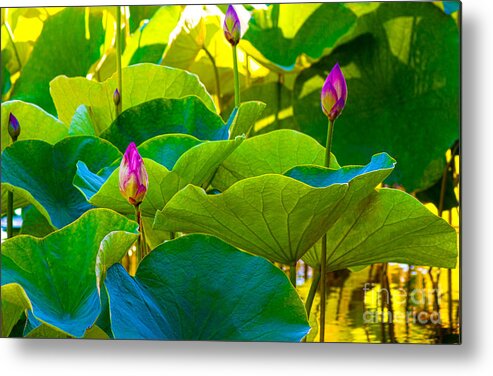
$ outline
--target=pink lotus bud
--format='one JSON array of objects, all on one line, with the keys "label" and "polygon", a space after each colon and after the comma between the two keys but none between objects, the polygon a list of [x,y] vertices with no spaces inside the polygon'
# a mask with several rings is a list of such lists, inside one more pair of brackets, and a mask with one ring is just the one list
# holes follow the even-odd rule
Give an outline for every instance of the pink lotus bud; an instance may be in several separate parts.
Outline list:
[{"label": "pink lotus bud", "polygon": [[321,97],[321,104],[324,114],[333,122],[341,113],[346,103],[347,97],[347,85],[343,74],[338,64],[336,64],[329,74],[322,88]]},{"label": "pink lotus bud", "polygon": [[148,187],[148,176],[142,158],[138,152],[135,143],[132,142],[127,148],[120,165],[119,178],[119,186],[121,194],[127,199],[130,204],[137,206],[144,200]]},{"label": "pink lotus bud", "polygon": [[240,21],[236,12],[233,6],[230,4],[225,15],[225,18],[223,26],[224,33],[227,40],[232,46],[236,46],[239,42],[241,37],[241,32]]},{"label": "pink lotus bud", "polygon": [[13,141],[15,142],[20,134],[21,128],[20,130],[20,125],[16,117],[11,113],[9,114],[8,131],[8,132]]}]

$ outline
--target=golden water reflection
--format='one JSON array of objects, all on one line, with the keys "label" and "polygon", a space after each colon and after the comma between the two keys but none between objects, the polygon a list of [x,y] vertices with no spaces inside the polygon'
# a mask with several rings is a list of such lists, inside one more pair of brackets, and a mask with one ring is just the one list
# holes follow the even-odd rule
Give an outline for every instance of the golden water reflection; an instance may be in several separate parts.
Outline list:
[{"label": "golden water reflection", "polygon": [[[449,295],[448,269],[433,268],[430,273],[430,267],[412,267],[402,264],[377,264],[357,272],[344,271],[329,273],[325,337],[326,342],[397,343],[459,343],[459,267],[451,271],[452,288]],[[318,293],[314,301],[310,321],[312,329],[307,338],[308,342],[319,342],[318,326],[320,302]],[[298,290],[303,299],[307,295],[311,282],[310,277],[305,283],[302,279]]]}]

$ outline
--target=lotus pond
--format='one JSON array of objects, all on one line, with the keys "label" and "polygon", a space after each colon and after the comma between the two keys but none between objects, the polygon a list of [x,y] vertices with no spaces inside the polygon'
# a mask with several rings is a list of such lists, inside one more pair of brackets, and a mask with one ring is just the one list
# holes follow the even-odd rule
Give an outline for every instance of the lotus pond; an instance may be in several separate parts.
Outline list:
[{"label": "lotus pond", "polygon": [[460,343],[459,200],[460,162],[460,46],[460,4],[451,2],[431,2],[192,5],[42,8],[2,8],[1,145],[2,244],[1,259],[2,337],[184,340],[397,343]]}]

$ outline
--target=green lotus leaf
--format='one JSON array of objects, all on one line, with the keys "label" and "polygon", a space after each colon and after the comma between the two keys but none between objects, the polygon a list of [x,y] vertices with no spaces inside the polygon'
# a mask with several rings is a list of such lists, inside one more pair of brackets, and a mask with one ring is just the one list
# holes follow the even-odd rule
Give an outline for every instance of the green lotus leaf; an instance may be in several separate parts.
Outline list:
[{"label": "green lotus leaf", "polygon": [[385,182],[390,185],[399,184],[409,192],[424,190],[434,184],[441,178],[445,166],[443,156],[459,137],[460,79],[459,71],[460,33],[455,21],[431,3],[382,3],[376,10],[361,17],[358,22],[358,37],[336,49],[328,56],[299,74],[295,83],[293,95],[293,106],[295,119],[301,130],[321,142],[325,142],[327,130],[327,119],[320,109],[320,92],[324,81],[330,69],[339,61],[345,74],[349,93],[347,103],[341,116],[336,122],[332,151],[338,156],[339,163],[364,163],[369,153],[386,150],[400,162],[395,171]]},{"label": "green lotus leaf", "polygon": [[1,150],[3,151],[8,145],[12,143],[11,139],[8,133],[9,115],[11,113],[16,117],[19,122],[21,128],[21,132],[17,141],[35,139],[44,141],[53,144],[68,136],[68,130],[67,126],[41,108],[36,105],[16,100],[1,103]]},{"label": "green lotus leaf", "polygon": [[320,4],[315,3],[311,4],[272,4],[266,9],[253,10],[248,29],[243,38],[246,41],[250,42],[263,56],[260,61],[267,60],[286,71],[294,69],[297,60],[302,54],[314,59],[320,58],[326,50],[334,48],[340,40],[348,34],[354,27],[357,19],[356,15],[341,3],[330,3]]},{"label": "green lotus leaf", "polygon": [[247,251],[284,264],[292,264],[301,258],[323,235],[337,219],[349,203],[369,193],[392,171],[395,161],[386,154],[382,153],[373,157],[368,166],[356,167],[345,167],[338,170],[331,170],[321,167],[309,166],[305,168],[318,169],[327,176],[323,179],[314,179],[296,168],[289,172],[293,177],[271,174],[240,180],[221,194],[207,195],[203,189],[191,185],[178,192],[166,205],[163,210],[157,212],[154,227],[162,230],[188,232],[200,232],[218,236],[235,246]]},{"label": "green lotus leaf", "polygon": [[258,101],[248,101],[240,104],[239,108],[234,109],[230,116],[230,121],[228,121],[228,125],[230,130],[230,139],[244,134],[247,135],[256,122],[260,117],[266,107],[265,103]]},{"label": "green lotus leaf", "polygon": [[219,140],[228,138],[228,128],[219,115],[209,110],[199,98],[194,96],[190,96],[182,99],[155,99],[133,107],[125,111],[102,133],[101,137],[108,140],[124,152],[130,143],[134,142],[138,145],[156,136],[164,134],[180,133],[192,135],[203,140]]},{"label": "green lotus leaf", "polygon": [[27,235],[31,235],[37,237],[44,237],[50,233],[56,230],[49,222],[45,216],[33,205],[29,205],[23,208],[22,213],[22,226],[19,234]]},{"label": "green lotus leaf", "polygon": [[[40,325],[25,336],[28,338],[32,338],[55,339],[64,339],[75,338],[67,334],[49,326],[44,324]],[[109,339],[109,337],[102,329],[95,325],[88,329],[87,329],[85,333],[81,338],[86,339]]]},{"label": "green lotus leaf", "polygon": [[1,302],[2,324],[1,337],[8,337],[16,323],[18,322],[21,317],[22,313],[32,308],[29,300],[21,286],[16,283],[1,285]]},{"label": "green lotus leaf", "polygon": [[[182,8],[178,6],[163,6],[156,11],[144,26],[139,27],[126,41],[125,49],[122,55],[122,66],[130,65],[135,61],[140,62],[145,59],[152,57],[156,64],[161,58],[169,38],[170,34],[176,26],[182,12]],[[148,53],[154,50],[156,53],[150,54]]]},{"label": "green lotus leaf", "polygon": [[[213,180],[213,186],[221,191],[223,191],[238,181],[250,177],[258,176],[269,173],[275,173],[282,174],[296,165],[308,164],[323,165],[325,156],[325,148],[310,137],[304,134],[291,130],[277,130],[266,134],[253,137],[246,140],[221,164]],[[340,168],[335,158],[332,154],[331,163],[331,168]]]},{"label": "green lotus leaf", "polygon": [[122,339],[204,340],[247,341],[300,341],[310,329],[302,302],[284,274],[267,260],[240,251],[219,239],[209,236],[196,234],[182,237],[162,244],[141,262],[134,279],[119,264],[109,268],[105,282],[109,295],[112,328],[115,338]]},{"label": "green lotus leaf", "polygon": [[[100,47],[104,41],[104,32],[101,13],[87,11],[82,7],[68,7],[60,12],[50,17],[45,21],[41,34],[35,44],[29,60],[22,68],[22,72],[13,89],[12,98],[37,104],[51,114],[56,114],[54,104],[50,94],[50,81],[58,75],[77,76],[85,76],[91,67],[100,57]],[[64,97],[68,98],[76,95],[77,90],[71,90],[63,93]],[[70,119],[60,119],[66,124],[70,124]],[[89,34],[90,38],[85,36]]]},{"label": "green lotus leaf", "polygon": [[69,225],[41,239],[23,235],[6,240],[2,245],[2,286],[14,283],[20,285],[29,299],[34,319],[74,337],[82,337],[86,330],[94,324],[100,312],[99,284],[107,268],[122,257],[138,236],[137,224],[121,215],[106,209],[95,209],[89,211]]},{"label": "green lotus leaf", "polygon": [[[331,271],[383,262],[393,262],[449,268],[455,267],[457,259],[457,233],[446,221],[432,213],[416,199],[404,192],[392,189],[381,189],[375,191],[364,200],[350,205],[329,230],[327,234],[327,270]],[[318,242],[302,259],[313,267],[319,267],[321,247]]]},{"label": "green lotus leaf", "polygon": [[[92,136],[76,136],[66,138],[54,145],[38,140],[18,141],[5,149],[2,155],[2,174],[1,179],[3,191],[13,190],[15,197],[22,198],[31,203],[44,215],[52,226],[60,228],[70,223],[92,207],[85,199],[83,195],[71,184],[76,171],[76,163],[80,160],[84,161],[89,168],[97,171],[109,165],[116,159],[121,157],[120,152],[107,141]],[[2,196],[2,206],[6,207],[5,203]]]},{"label": "green lotus leaf", "polygon": [[[122,108],[125,110],[156,98],[181,98],[193,95],[199,97],[210,111],[215,111],[214,102],[196,75],[178,69],[145,63],[123,68],[122,73]],[[84,104],[92,110],[95,133],[99,136],[115,119],[115,106],[112,99],[114,91],[117,87],[117,78],[116,73],[112,77],[101,83],[89,80],[83,77],[73,77],[59,76],[50,83],[50,89],[58,114],[59,119],[66,124],[70,124],[73,117],[80,105]]]},{"label": "green lotus leaf", "polygon": [[[149,177],[149,188],[141,207],[143,216],[154,218],[157,210],[162,209],[165,205],[176,193],[187,185],[192,184],[206,188],[210,183],[215,172],[224,159],[228,157],[242,142],[243,138],[232,140],[202,142],[191,136],[181,135],[163,135],[151,139],[138,147],[139,152],[144,159],[144,163]],[[119,191],[119,167],[114,170],[109,177],[105,178],[92,172],[83,162],[79,162],[76,175],[74,179],[74,184],[86,197],[93,206],[110,208],[121,213],[130,214],[134,213],[134,209],[123,197]]]},{"label": "green lotus leaf", "polygon": [[69,134],[74,136],[77,135],[83,135],[96,136],[96,132],[93,117],[93,113],[91,107],[84,105],[80,105],[77,109],[71,121],[69,128]]}]

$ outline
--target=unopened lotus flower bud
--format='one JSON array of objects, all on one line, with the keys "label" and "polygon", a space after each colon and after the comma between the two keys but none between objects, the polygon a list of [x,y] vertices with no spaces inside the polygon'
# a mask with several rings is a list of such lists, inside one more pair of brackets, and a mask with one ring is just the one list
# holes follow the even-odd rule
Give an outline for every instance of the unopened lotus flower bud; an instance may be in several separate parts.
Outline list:
[{"label": "unopened lotus flower bud", "polygon": [[117,89],[119,88],[115,89],[113,96],[113,101],[116,107],[117,106],[119,105],[121,100],[121,96],[119,90]]},{"label": "unopened lotus flower bud", "polygon": [[240,21],[236,12],[233,6],[230,4],[225,15],[225,19],[224,21],[223,28],[225,36],[228,41],[232,46],[236,46],[239,42],[241,37],[241,32]]},{"label": "unopened lotus flower bud", "polygon": [[138,152],[135,143],[132,142],[127,148],[120,165],[119,178],[119,188],[122,195],[132,205],[137,206],[144,200],[148,187],[148,176],[142,158]]},{"label": "unopened lotus flower bud", "polygon": [[9,114],[8,131],[8,132],[13,141],[16,141],[20,134],[21,128],[20,130],[20,125],[16,117],[11,113]]},{"label": "unopened lotus flower bud", "polygon": [[347,97],[347,85],[343,74],[338,63],[332,69],[327,78],[322,88],[321,97],[321,104],[324,114],[333,122],[341,113],[346,103]]}]

